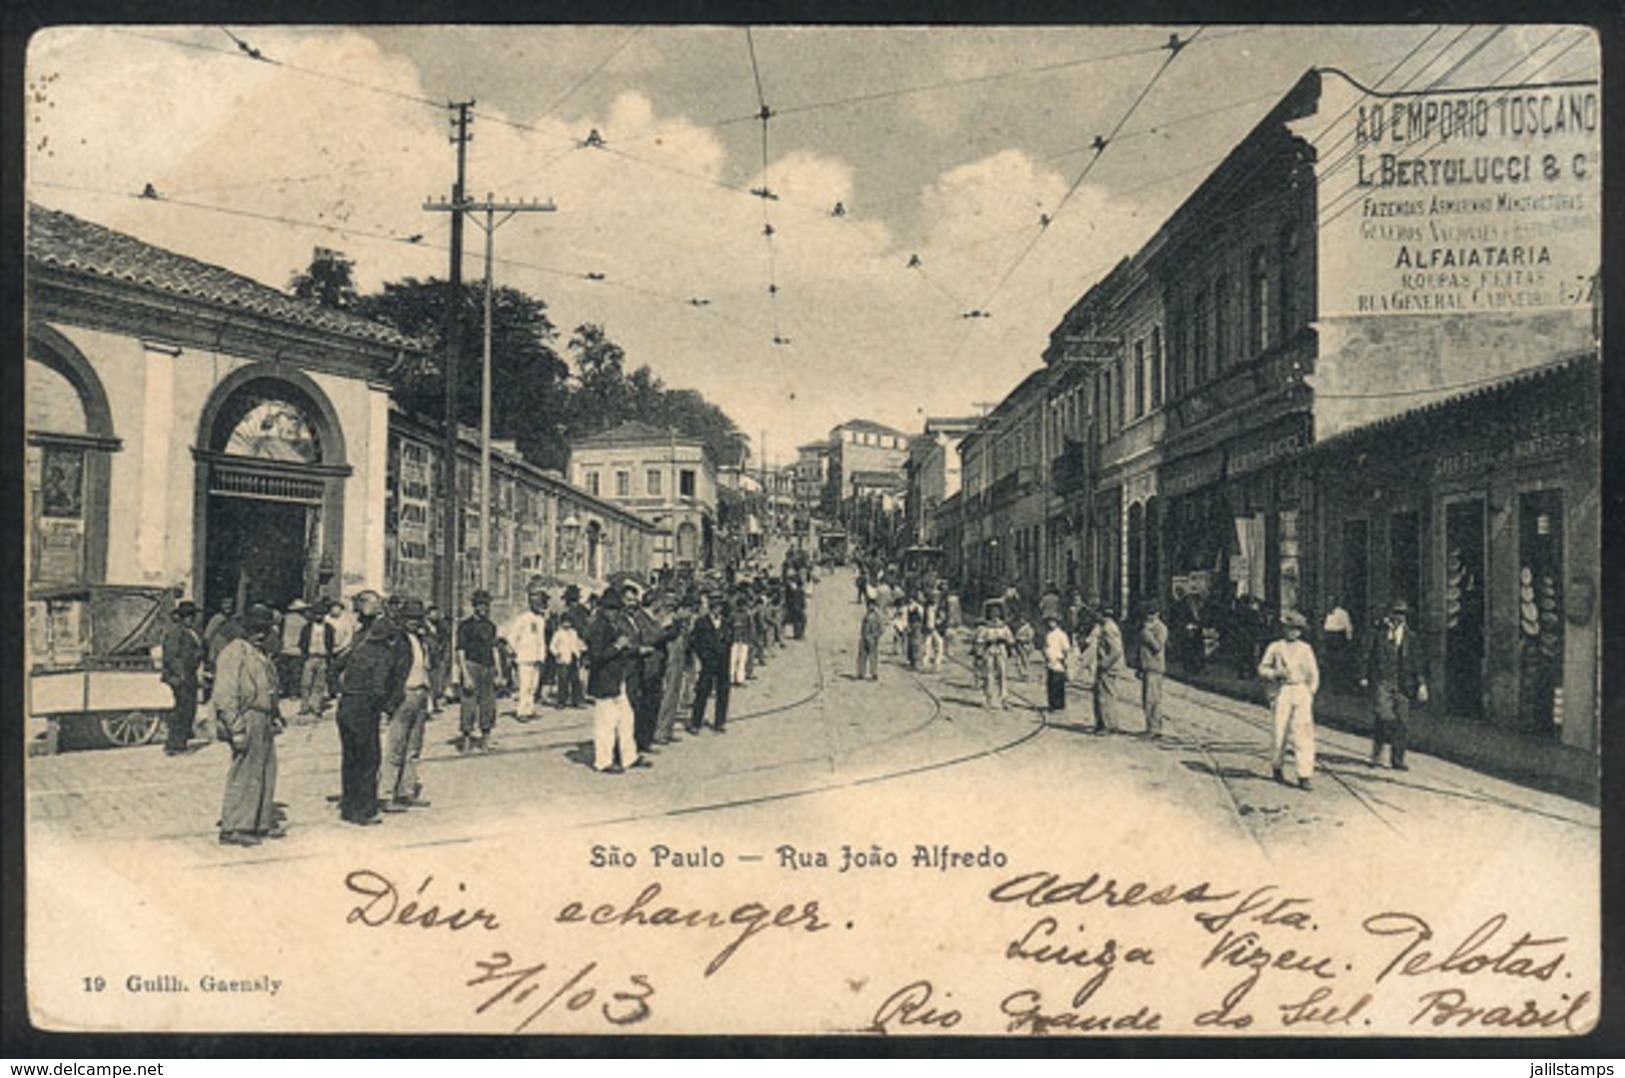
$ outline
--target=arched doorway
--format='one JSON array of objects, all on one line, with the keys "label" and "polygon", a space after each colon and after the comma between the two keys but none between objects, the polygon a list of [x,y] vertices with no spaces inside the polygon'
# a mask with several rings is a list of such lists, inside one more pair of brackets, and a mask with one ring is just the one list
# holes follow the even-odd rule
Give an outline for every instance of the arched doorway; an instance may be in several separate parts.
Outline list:
[{"label": "arched doorway", "polygon": [[678,527],[676,533],[676,564],[681,567],[693,567],[696,563],[699,539],[699,530],[692,521],[683,521]]},{"label": "arched doorway", "polygon": [[343,483],[348,474],[342,432],[332,406],[318,386],[301,372],[259,365],[236,371],[217,387],[202,415],[197,448],[197,591],[211,608],[229,595],[242,607],[261,601],[281,609],[296,598],[337,597],[341,579]]},{"label": "arched doorway", "polygon": [[114,433],[108,398],[88,359],[66,338],[46,325],[29,327],[25,390],[26,457],[30,524],[30,583],[61,584],[104,581],[106,577],[111,454],[121,447]]}]

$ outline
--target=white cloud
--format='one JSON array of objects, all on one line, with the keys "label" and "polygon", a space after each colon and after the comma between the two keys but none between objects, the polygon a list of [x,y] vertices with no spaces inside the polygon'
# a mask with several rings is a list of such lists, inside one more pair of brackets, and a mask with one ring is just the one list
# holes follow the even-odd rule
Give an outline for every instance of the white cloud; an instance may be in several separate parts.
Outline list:
[{"label": "white cloud", "polygon": [[[646,89],[630,85],[598,112],[522,122],[482,106],[470,152],[468,194],[553,198],[559,212],[516,217],[497,232],[498,279],[545,299],[564,335],[581,322],[603,322],[636,364],[648,362],[669,384],[696,387],[729,410],[755,438],[767,426],[775,455],[855,415],[916,428],[922,414],[965,413],[973,400],[998,398],[1037,363],[1048,328],[1078,293],[1096,264],[1111,260],[1138,225],[1096,188],[1081,188],[999,297],[993,321],[962,320],[963,306],[981,301],[1064,194],[1069,178],[1013,148],[952,168],[920,190],[925,274],[906,269],[908,254],[883,220],[829,213],[836,200],[851,203],[860,163],[794,146],[768,163],[778,299],[771,300],[763,202],[729,184],[760,185],[743,143],[667,110]],[[281,287],[318,244],[347,250],[365,289],[405,275],[445,275],[448,215],[424,212],[422,201],[447,194],[453,167],[445,110],[409,99],[428,96],[416,68],[358,33],[253,29],[251,41],[284,67],[102,31],[51,31],[33,43],[29,79],[60,70],[30,139],[49,137],[48,152],[30,153],[31,197]],[[149,182],[173,198],[308,224],[292,225],[125,197]],[[153,35],[232,49],[224,35],[188,28],[152,30]],[[479,275],[482,234],[470,227],[465,274]],[[595,126],[608,142],[603,150],[576,145]],[[112,196],[43,185],[52,183],[111,190]],[[389,242],[422,232],[423,245]],[[794,343],[773,346],[774,328]]]}]

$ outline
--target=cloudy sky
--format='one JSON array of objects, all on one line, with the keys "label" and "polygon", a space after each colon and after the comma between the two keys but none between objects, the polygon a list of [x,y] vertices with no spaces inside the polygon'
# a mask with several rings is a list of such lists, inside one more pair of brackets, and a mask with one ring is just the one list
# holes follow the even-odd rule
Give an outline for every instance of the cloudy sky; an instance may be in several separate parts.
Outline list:
[{"label": "cloudy sky", "polygon": [[[422,211],[424,199],[448,195],[454,166],[445,101],[475,99],[468,194],[554,200],[557,213],[518,216],[497,232],[497,279],[545,300],[562,331],[593,321],[672,385],[695,387],[722,405],[775,461],[845,419],[862,416],[917,431],[926,416],[974,413],[1038,365],[1048,333],[1073,300],[1146,238],[1310,65],[1336,66],[1368,84],[1457,86],[1595,75],[1598,52],[1585,30],[1550,27],[1191,27],[866,29],[633,27],[149,27],[53,29],[33,39],[29,54],[29,197],[282,288],[318,245],[341,249],[356,262],[360,285],[447,273],[448,215]],[[481,230],[467,229],[465,274],[480,274]],[[1173,32],[1192,43],[1173,55],[1164,46]],[[769,107],[765,155],[758,111]],[[1118,132],[1097,156],[1091,141]],[[162,198],[135,198],[149,182]]]}]

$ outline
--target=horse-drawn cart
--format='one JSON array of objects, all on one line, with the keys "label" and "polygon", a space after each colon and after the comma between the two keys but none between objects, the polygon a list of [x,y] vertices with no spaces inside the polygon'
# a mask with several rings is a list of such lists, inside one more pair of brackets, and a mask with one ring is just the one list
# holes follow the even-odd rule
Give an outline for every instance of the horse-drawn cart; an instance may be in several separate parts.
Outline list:
[{"label": "horse-drawn cart", "polygon": [[34,590],[28,599],[29,655],[28,712],[33,726],[62,747],[128,746],[150,742],[158,735],[174,699],[160,677],[160,645],[175,598],[168,588],[118,585],[85,585]]}]

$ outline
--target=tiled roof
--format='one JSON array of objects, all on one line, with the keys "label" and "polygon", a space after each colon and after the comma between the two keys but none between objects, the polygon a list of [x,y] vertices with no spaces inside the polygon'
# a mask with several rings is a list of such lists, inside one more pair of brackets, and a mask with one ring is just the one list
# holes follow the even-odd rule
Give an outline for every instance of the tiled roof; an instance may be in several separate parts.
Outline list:
[{"label": "tiled roof", "polygon": [[675,433],[637,421],[627,421],[611,429],[573,441],[572,448],[581,447],[659,444],[666,445],[673,442],[686,445],[704,444],[701,440],[679,432]]},{"label": "tiled roof", "polygon": [[60,211],[29,204],[26,257],[31,265],[53,267],[86,275],[128,282],[133,284],[226,307],[247,310],[285,322],[389,346],[422,349],[425,345],[386,325],[294,297],[235,272],[160,248],[119,232]]}]

